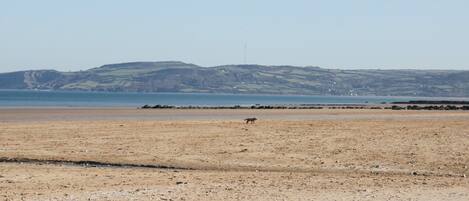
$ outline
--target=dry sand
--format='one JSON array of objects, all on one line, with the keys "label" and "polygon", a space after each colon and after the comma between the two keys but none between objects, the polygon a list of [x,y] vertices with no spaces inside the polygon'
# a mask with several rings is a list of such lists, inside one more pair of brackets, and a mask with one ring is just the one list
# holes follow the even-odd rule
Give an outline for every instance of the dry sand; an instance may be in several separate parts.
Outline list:
[{"label": "dry sand", "polygon": [[[0,159],[5,160],[24,160],[20,162],[9,161],[0,163],[0,200],[225,200],[469,200],[469,179],[463,176],[469,175],[469,113],[448,111],[333,110],[172,110],[98,109],[0,109]],[[108,163],[112,166],[85,167],[78,161],[90,161]],[[160,168],[117,167],[118,164],[163,166],[177,169]],[[261,119],[255,124],[243,124],[242,118],[255,116]]]}]

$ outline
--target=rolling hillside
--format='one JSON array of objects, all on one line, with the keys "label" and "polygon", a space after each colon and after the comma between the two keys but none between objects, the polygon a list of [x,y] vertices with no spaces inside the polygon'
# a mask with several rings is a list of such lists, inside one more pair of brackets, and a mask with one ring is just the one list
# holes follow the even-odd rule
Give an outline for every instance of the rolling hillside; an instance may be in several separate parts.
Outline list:
[{"label": "rolling hillside", "polygon": [[192,64],[171,61],[169,62],[137,62],[106,65],[84,71],[72,72],[61,72],[53,70],[19,71],[21,72],[0,73],[0,89],[32,89],[57,90],[108,91],[157,92],[196,92],[219,93],[273,94],[337,95],[424,96],[438,96],[469,97],[469,71],[441,70],[351,70],[329,69],[314,67],[277,66],[247,65],[230,65],[211,67],[202,67]]}]

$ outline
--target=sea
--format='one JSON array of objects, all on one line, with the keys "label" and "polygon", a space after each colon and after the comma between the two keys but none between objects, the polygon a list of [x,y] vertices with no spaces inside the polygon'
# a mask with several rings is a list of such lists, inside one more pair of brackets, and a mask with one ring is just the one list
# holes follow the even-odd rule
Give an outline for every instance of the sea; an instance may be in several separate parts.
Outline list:
[{"label": "sea", "polygon": [[257,105],[295,105],[306,104],[310,105],[323,104],[379,104],[384,102],[388,103],[396,101],[425,100],[443,100],[443,98],[406,97],[368,96],[320,96],[298,95],[256,95],[234,94],[189,93],[148,93],[126,92],[88,92],[66,91],[16,90],[0,90],[0,107],[140,107],[147,104],[152,105],[193,106],[230,106],[239,105],[244,106]]}]

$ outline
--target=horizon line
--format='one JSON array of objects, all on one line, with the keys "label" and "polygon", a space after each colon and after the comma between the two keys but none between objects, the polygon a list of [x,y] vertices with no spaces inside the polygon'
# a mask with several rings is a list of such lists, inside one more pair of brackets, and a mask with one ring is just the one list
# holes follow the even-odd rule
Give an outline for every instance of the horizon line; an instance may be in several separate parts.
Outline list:
[{"label": "horizon line", "polygon": [[180,63],[190,65],[192,65],[203,68],[211,68],[229,66],[253,66],[276,67],[286,67],[309,68],[317,68],[335,70],[348,70],[352,71],[357,70],[381,70],[386,71],[405,70],[428,71],[469,71],[469,69],[454,68],[454,67],[448,69],[436,68],[426,67],[428,68],[418,68],[406,67],[402,68],[370,67],[349,68],[345,67],[324,67],[313,65],[302,65],[280,64],[259,64],[255,63],[249,64],[250,63],[242,64],[236,64],[236,63],[216,65],[212,66],[202,66],[194,63],[175,60],[148,61],[143,60],[137,61],[117,62],[113,63],[103,64],[99,66],[76,70],[62,70],[54,68],[43,68],[19,70],[9,71],[0,72],[0,74],[7,73],[21,72],[28,71],[44,71],[49,70],[61,72],[74,72],[85,71],[106,66],[112,65],[116,65],[138,63]]}]

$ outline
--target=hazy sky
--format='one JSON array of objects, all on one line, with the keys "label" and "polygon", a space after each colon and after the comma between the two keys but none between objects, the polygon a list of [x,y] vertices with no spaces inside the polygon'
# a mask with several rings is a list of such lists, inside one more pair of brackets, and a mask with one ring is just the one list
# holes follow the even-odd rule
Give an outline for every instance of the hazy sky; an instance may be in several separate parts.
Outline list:
[{"label": "hazy sky", "polygon": [[64,70],[80,70],[116,62],[177,60],[207,66],[243,63],[243,49],[247,43],[247,63],[278,65],[282,64],[319,66],[333,68],[366,68],[469,69],[469,1],[465,0],[291,0],[241,0],[227,1],[217,0],[169,1],[147,0],[0,0],[0,72],[42,68]]}]

